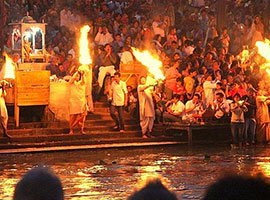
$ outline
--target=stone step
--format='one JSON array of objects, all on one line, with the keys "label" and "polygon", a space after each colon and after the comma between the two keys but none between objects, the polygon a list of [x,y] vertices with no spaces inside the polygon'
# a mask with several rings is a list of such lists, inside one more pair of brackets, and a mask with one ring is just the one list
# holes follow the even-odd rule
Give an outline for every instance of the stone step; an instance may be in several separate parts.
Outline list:
[{"label": "stone step", "polygon": [[[79,140],[99,140],[116,139],[120,140],[125,139],[132,137],[141,137],[141,133],[139,130],[135,131],[134,130],[130,131],[125,131],[123,134],[118,131],[96,132],[88,132],[87,131],[85,135],[80,134],[78,129],[77,129],[73,135],[71,135],[67,133],[53,133],[45,135],[38,133],[21,133],[21,135],[14,134],[8,133],[13,137],[9,139],[8,138],[0,137],[0,144],[7,144],[11,143],[13,144],[34,143],[45,143],[58,141]],[[163,135],[163,132],[159,130],[155,130],[153,134],[156,136],[160,136]]]},{"label": "stone step", "polygon": [[136,143],[155,142],[167,142],[172,141],[170,142],[178,141],[182,141],[178,139],[180,138],[174,137],[163,136],[157,137],[144,139],[141,137],[136,137],[138,136],[132,137],[128,137],[120,139],[118,138],[108,138],[98,139],[88,138],[86,136],[78,138],[75,139],[69,136],[69,140],[65,140],[45,141],[25,142],[21,142],[21,144],[19,141],[6,143],[0,143],[0,149],[9,149],[30,148],[51,147],[61,146],[65,146],[84,145],[107,144],[132,143]]},{"label": "stone step", "polygon": [[[92,120],[101,119],[106,120],[111,119],[110,113],[108,112],[97,112],[89,114],[88,114],[86,118],[87,119]],[[125,112],[124,113],[124,119],[132,119],[132,118],[129,113]]]},{"label": "stone step", "polygon": [[[45,128],[30,128],[12,129],[8,130],[8,134],[12,136],[19,135],[47,135],[56,134],[69,133],[69,127],[67,124],[66,126],[60,127],[55,127],[49,128],[51,127]],[[88,123],[85,127],[84,131],[90,134],[93,133],[101,133],[113,131],[113,124],[110,126],[104,126],[98,125],[100,126],[94,125],[88,125]],[[136,131],[140,130],[140,129],[139,125],[126,125],[125,128],[126,131]]]},{"label": "stone step", "polygon": [[[14,122],[9,122],[8,124],[8,128],[9,130],[16,129],[23,129],[42,128],[68,127],[70,123],[66,122],[38,122],[20,123],[20,124],[19,128],[16,128]],[[114,123],[112,119],[102,120],[103,119],[95,120],[94,119],[90,120],[89,119],[85,121],[85,126],[101,126],[99,125],[105,126],[109,126],[109,127],[113,126]],[[126,125],[138,125],[139,123],[138,121],[131,119],[126,119],[125,122]]]},{"label": "stone step", "polygon": [[109,106],[108,102],[94,102],[94,108],[108,108]]}]

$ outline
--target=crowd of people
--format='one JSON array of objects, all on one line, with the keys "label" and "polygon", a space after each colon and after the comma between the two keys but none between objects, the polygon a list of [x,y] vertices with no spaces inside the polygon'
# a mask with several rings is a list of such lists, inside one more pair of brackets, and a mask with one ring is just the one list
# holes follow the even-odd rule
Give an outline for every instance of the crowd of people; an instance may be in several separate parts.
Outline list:
[{"label": "crowd of people", "polygon": [[[251,200],[255,199],[260,200],[268,199],[270,196],[270,183],[263,177],[253,177],[238,175],[229,175],[219,179],[208,187],[204,195],[203,200]],[[44,167],[37,167],[28,171],[17,184],[13,196],[13,200],[64,200],[65,198],[63,187],[61,181],[55,173],[51,169]],[[142,187],[136,190],[125,199],[129,200],[175,200],[180,199],[176,193],[172,192],[160,178],[149,177],[143,185],[143,183],[139,183]]]},{"label": "crowd of people", "polygon": [[[195,0],[191,1],[175,0],[171,1],[161,0],[110,0],[79,0],[75,2],[69,1],[61,6],[49,0],[33,0],[29,1],[11,0],[6,3],[6,23],[19,21],[27,10],[36,22],[47,22],[46,46],[51,74],[61,78],[67,75],[74,75],[79,65],[77,40],[80,27],[84,24],[90,25],[89,39],[93,62],[93,99],[97,100],[100,95],[107,94],[111,107],[111,115],[115,122],[115,129],[124,132],[124,108],[140,119],[143,138],[151,137],[154,122],[179,122],[204,124],[211,116],[211,120],[220,123],[231,122],[233,144],[238,146],[254,144],[258,142],[266,143],[270,141],[269,113],[268,109],[269,99],[269,75],[260,66],[265,60],[255,53],[245,59],[242,55],[242,50],[252,51],[257,41],[262,41],[269,36],[268,25],[268,18],[264,13],[269,6],[266,1],[250,1],[246,0],[238,1],[226,0],[224,18],[226,26],[219,30],[217,22],[218,8],[218,1]],[[138,87],[127,86],[120,78],[122,64],[126,65],[137,62],[130,47],[146,49],[161,60],[163,64],[162,69],[165,79],[162,83],[153,83],[151,74],[145,74],[140,77]],[[7,31],[5,48],[6,52],[11,52],[11,30],[6,26]]]}]

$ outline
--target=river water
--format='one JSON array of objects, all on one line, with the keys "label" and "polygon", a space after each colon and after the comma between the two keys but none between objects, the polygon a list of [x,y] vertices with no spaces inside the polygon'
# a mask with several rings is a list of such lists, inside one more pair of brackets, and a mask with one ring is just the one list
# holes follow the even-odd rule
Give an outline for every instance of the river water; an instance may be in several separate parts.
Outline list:
[{"label": "river water", "polygon": [[172,190],[176,192],[178,197],[182,199],[201,199],[207,186],[213,182],[219,177],[227,173],[248,174],[252,174],[263,173],[265,176],[270,177],[270,152],[268,147],[253,147],[240,150],[232,150],[227,146],[204,146],[189,147],[185,146],[172,146],[119,149],[93,150],[40,153],[36,153],[0,155],[0,199],[7,200],[12,199],[12,195],[16,184],[23,174],[37,164],[43,164],[51,167],[60,178],[63,184],[65,195],[65,199],[82,200],[86,199],[91,200],[97,199],[101,200],[110,199],[114,200],[125,199],[134,189],[135,185],[151,176],[162,176],[168,187]]}]

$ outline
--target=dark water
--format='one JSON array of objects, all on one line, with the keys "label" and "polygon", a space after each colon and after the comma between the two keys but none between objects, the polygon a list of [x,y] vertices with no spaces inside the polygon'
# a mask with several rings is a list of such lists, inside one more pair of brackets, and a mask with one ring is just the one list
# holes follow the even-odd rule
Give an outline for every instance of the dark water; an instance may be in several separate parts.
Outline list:
[{"label": "dark water", "polygon": [[217,146],[206,146],[189,148],[186,146],[168,146],[166,147],[138,148],[128,149],[92,150],[65,152],[25,154],[0,155],[0,199],[11,199],[15,185],[24,173],[35,165],[42,164],[50,166],[60,178],[63,184],[65,192],[65,199],[90,199],[88,200],[98,199],[102,200],[109,199],[125,199],[127,195],[131,194],[137,182],[150,176],[162,176],[172,190],[176,192],[178,196],[184,199],[201,199],[206,187],[216,179],[225,173],[255,174],[261,172],[270,178],[270,153],[269,148],[263,147],[251,148],[240,150],[232,150],[226,146],[221,147]]}]

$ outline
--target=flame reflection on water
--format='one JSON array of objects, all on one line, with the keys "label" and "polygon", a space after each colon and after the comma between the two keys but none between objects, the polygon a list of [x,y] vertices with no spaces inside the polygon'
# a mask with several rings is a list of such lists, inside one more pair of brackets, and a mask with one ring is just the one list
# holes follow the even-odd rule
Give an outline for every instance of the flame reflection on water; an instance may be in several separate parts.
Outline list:
[{"label": "flame reflection on water", "polygon": [[239,173],[254,174],[261,172],[270,178],[270,153],[267,148],[255,148],[254,150],[232,151],[228,148],[214,148],[204,147],[197,150],[188,150],[185,148],[173,147],[147,149],[131,149],[99,150],[98,153],[94,151],[90,151],[70,152],[29,154],[25,155],[21,154],[2,156],[0,162],[0,199],[7,200],[11,199],[14,188],[21,177],[27,170],[41,161],[52,168],[60,178],[63,184],[65,195],[65,199],[79,200],[80,199],[109,199],[116,200],[125,199],[133,190],[136,184],[142,180],[147,180],[149,176],[163,177],[165,183],[183,199],[201,199],[204,192],[205,188],[223,174],[227,172],[232,173]]}]

